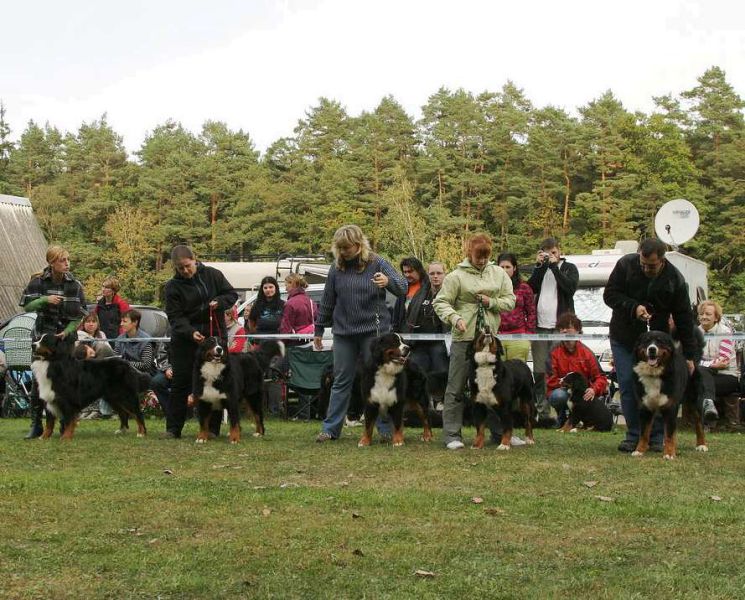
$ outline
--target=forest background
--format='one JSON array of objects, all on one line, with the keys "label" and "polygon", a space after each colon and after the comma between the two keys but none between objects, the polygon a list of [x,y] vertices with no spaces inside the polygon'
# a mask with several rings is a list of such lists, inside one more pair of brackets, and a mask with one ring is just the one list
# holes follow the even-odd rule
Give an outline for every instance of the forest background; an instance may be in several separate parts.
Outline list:
[{"label": "forest background", "polygon": [[231,130],[225,123],[207,120],[197,135],[171,120],[157,126],[130,157],[123,140],[109,125],[105,115],[71,133],[31,121],[15,142],[6,120],[7,107],[0,103],[0,193],[28,196],[48,241],[68,247],[74,268],[91,298],[99,292],[101,279],[114,272],[122,282],[122,294],[133,302],[160,304],[163,283],[173,274],[168,261],[171,246],[180,242],[191,244],[202,259],[245,260],[261,255],[326,253],[334,230],[345,222],[361,225],[377,252],[395,261],[408,254],[426,260],[440,259],[451,267],[461,260],[463,237],[478,229],[492,233],[497,251],[515,251],[522,264],[531,264],[541,238],[558,236],[565,254],[610,247],[618,240],[654,237],[654,215],[661,205],[674,198],[687,198],[700,210],[701,228],[683,250],[710,265],[710,295],[732,313],[745,308],[745,104],[719,67],[712,67],[700,76],[692,89],[655,99],[652,114],[627,111],[610,90],[577,109],[576,116],[554,106],[536,107],[512,81],[499,91],[478,93],[441,88],[429,97],[417,122],[389,95],[372,110],[352,117],[339,102],[323,97],[298,122],[293,136],[275,141],[263,154],[257,151],[248,132]]}]

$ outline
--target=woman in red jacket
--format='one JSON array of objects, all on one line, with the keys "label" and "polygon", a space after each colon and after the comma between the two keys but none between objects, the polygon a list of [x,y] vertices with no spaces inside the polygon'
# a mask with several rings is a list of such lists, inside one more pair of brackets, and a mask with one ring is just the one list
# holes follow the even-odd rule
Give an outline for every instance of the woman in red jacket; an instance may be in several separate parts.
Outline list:
[{"label": "woman in red jacket", "polygon": [[[313,338],[315,316],[317,315],[318,309],[314,302],[306,293],[307,283],[304,277],[300,274],[292,273],[285,278],[285,284],[288,296],[284,309],[280,326],[280,333],[301,333],[309,335],[309,340]],[[291,345],[305,343],[301,341],[286,342]]]},{"label": "woman in red jacket", "polygon": [[[550,353],[550,365],[546,380],[547,392],[550,405],[556,410],[558,417],[558,424],[560,428],[567,419],[567,406],[568,394],[566,390],[561,387],[561,379],[570,372],[579,372],[588,380],[588,386],[583,395],[583,399],[588,402],[601,395],[605,394],[608,389],[608,381],[601,369],[594,353],[580,341],[561,341]],[[575,314],[568,312],[561,315],[557,321],[556,328],[559,333],[574,334],[582,333],[582,322]]]}]

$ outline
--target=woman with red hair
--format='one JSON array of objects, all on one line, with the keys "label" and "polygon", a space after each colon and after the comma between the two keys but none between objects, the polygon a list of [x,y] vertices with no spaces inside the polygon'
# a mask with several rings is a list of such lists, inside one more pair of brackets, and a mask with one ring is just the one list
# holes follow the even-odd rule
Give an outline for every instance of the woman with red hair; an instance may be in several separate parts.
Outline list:
[{"label": "woman with red hair", "polygon": [[483,307],[484,324],[494,333],[498,331],[500,323],[500,313],[512,310],[516,301],[511,279],[502,268],[490,260],[492,249],[491,238],[485,234],[474,234],[467,242],[466,248],[467,258],[445,277],[442,287],[433,304],[438,317],[444,322],[452,326],[452,339],[448,380],[444,398],[443,421],[443,431],[444,441],[448,449],[456,450],[464,447],[461,432],[463,413],[462,393],[467,380],[469,369],[467,354],[468,347],[476,335],[479,305]]}]

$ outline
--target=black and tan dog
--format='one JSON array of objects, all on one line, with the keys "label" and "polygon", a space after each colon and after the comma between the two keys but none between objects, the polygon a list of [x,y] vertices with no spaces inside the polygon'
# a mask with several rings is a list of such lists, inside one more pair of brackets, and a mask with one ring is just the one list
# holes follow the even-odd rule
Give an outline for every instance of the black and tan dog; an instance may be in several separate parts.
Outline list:
[{"label": "black and tan dog", "polygon": [[674,459],[677,453],[676,433],[678,409],[681,403],[687,403],[695,416],[696,450],[706,452],[708,448],[705,440],[701,415],[701,408],[698,404],[696,396],[696,387],[689,375],[685,360],[680,349],[676,346],[671,336],[663,332],[651,331],[642,334],[637,341],[634,351],[636,362],[634,368],[636,397],[639,404],[640,422],[640,438],[633,456],[641,456],[648,450],[653,420],[657,411],[661,414],[664,424],[664,440],[663,457],[669,460]]},{"label": "black and tan dog", "polygon": [[569,416],[559,431],[568,432],[576,432],[580,422],[585,429],[604,432],[611,431],[613,424],[613,416],[602,398],[595,396],[589,401],[584,400],[583,396],[589,386],[588,381],[582,373],[576,372],[570,372],[561,379],[561,386],[568,391]]},{"label": "black and tan dog", "polygon": [[499,415],[503,428],[502,438],[497,450],[510,450],[513,432],[513,417],[515,413],[524,416],[526,444],[534,445],[533,428],[536,410],[533,378],[529,368],[524,362],[515,359],[503,361],[501,357],[502,353],[502,345],[496,336],[487,331],[479,334],[473,342],[471,348],[472,369],[469,384],[473,404],[474,422],[477,432],[471,448],[483,449],[488,409],[492,408]]},{"label": "black and tan dog", "polygon": [[251,353],[230,354],[217,337],[207,337],[200,344],[194,366],[193,377],[192,398],[197,410],[200,428],[195,442],[204,444],[209,438],[209,423],[212,412],[226,410],[230,427],[228,438],[232,444],[240,442],[240,407],[242,401],[246,401],[255,421],[257,435],[264,435],[262,392],[263,371],[256,356]]},{"label": "black and tan dog", "polygon": [[471,398],[473,402],[473,418],[477,433],[471,448],[480,449],[484,447],[484,435],[488,411],[491,407],[499,416],[503,426],[502,438],[497,450],[508,450],[512,447],[511,442],[515,415],[521,415],[525,420],[525,441],[530,445],[536,444],[533,435],[533,423],[535,419],[535,392],[533,388],[533,376],[528,366],[521,360],[502,360],[502,343],[488,330],[479,334],[473,342],[472,369],[470,381]]},{"label": "black and tan dog", "polygon": [[427,443],[432,440],[432,434],[428,417],[428,399],[425,375],[419,368],[406,360],[409,350],[397,333],[388,333],[372,340],[370,358],[363,366],[360,376],[360,390],[365,403],[364,415],[365,419],[365,428],[358,447],[370,446],[374,426],[379,413],[390,415],[394,430],[392,440],[394,446],[404,445],[403,422],[404,410],[407,408],[415,411],[421,420],[424,429],[423,438]]},{"label": "black and tan dog", "polygon": [[33,355],[31,367],[38,385],[39,396],[46,406],[46,423],[42,438],[47,439],[52,435],[57,417],[65,424],[62,439],[72,439],[77,425],[79,415],[83,408],[100,398],[109,403],[120,419],[120,432],[127,431],[129,417],[134,417],[138,426],[138,437],[146,436],[146,428],[140,402],[141,393],[149,389],[150,377],[137,371],[124,359],[117,357],[98,359],[79,360],[73,357],[74,342],[71,338],[61,339],[51,334],[45,334],[32,344]]}]

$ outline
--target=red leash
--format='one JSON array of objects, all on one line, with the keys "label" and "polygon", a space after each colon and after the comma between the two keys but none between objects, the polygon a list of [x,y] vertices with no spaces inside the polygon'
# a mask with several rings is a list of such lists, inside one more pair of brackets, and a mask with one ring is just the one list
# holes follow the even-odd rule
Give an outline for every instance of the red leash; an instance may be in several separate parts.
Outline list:
[{"label": "red leash", "polygon": [[221,336],[221,332],[218,317],[217,319],[216,308],[210,307],[209,315],[210,325],[210,337],[214,337],[213,328],[213,321],[214,323],[214,327],[217,331],[218,336]]}]

